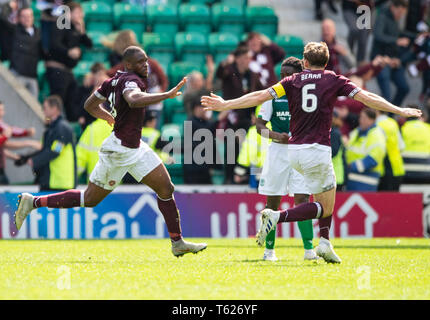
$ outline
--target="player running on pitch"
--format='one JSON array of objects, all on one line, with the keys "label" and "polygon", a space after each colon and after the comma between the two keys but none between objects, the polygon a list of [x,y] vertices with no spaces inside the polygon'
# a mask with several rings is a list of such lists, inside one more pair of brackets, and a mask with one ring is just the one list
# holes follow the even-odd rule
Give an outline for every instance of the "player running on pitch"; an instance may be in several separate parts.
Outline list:
[{"label": "player running on pitch", "polygon": [[293,168],[303,175],[307,186],[314,197],[315,202],[303,204],[287,210],[277,211],[265,208],[262,212],[262,221],[260,229],[257,235],[257,243],[262,246],[268,233],[279,223],[315,219],[319,219],[320,233],[321,238],[315,252],[327,262],[334,263],[341,262],[329,240],[329,233],[335,201],[336,182],[331,157],[330,132],[334,102],[338,96],[348,96],[374,109],[390,112],[406,117],[418,117],[422,114],[419,109],[397,107],[377,95],[361,89],[345,77],[325,70],[329,57],[328,46],[324,43],[309,42],[305,47],[303,58],[305,70],[301,72],[285,78],[275,85],[267,89],[253,92],[238,98],[226,101],[220,97],[213,94],[202,97],[202,104],[208,110],[219,111],[252,107],[271,99],[275,99],[287,95],[291,116],[291,134],[288,147],[288,157]]},{"label": "player running on pitch", "polygon": [[[140,139],[144,116],[144,107],[180,95],[179,91],[186,82],[186,77],[168,92],[152,94],[146,93],[146,86],[144,80],[148,74],[148,58],[144,50],[135,46],[130,46],[123,53],[124,71],[118,71],[114,77],[105,81],[87,100],[84,107],[92,116],[105,120],[113,127],[113,132],[103,143],[99,153],[99,160],[90,176],[87,189],[83,192],[79,190],[70,190],[45,196],[36,196],[26,193],[20,194],[18,208],[15,214],[15,223],[18,231],[28,214],[35,208],[44,207],[54,208],[93,207],[102,201],[121,181],[128,171],[136,180],[149,186],[157,195],[158,206],[165,220],[172,244],[172,253],[178,257],[188,253],[196,253],[208,247],[205,243],[196,244],[184,241],[181,234],[180,217],[173,194],[174,188],[168,172],[160,159],[152,149]],[[110,101],[111,111],[107,111],[100,105],[106,100]]]},{"label": "player running on pitch", "polygon": [[[259,194],[266,195],[267,199],[266,208],[274,210],[278,210],[282,196],[289,194],[294,194],[294,204],[297,205],[308,202],[310,193],[307,189],[305,181],[302,175],[292,168],[288,159],[288,145],[290,121],[289,107],[287,98],[284,96],[277,99],[269,100],[263,103],[258,116],[256,124],[258,133],[263,135],[272,139],[272,143],[269,146],[263,167],[258,190]],[[319,258],[313,249],[313,227],[312,220],[297,221],[302,238],[305,251],[304,260],[317,260]],[[281,78],[303,71],[302,61],[294,57],[289,57],[282,62],[281,69]],[[276,227],[270,231],[266,237],[266,246],[262,260],[277,261],[274,248],[276,236]],[[269,131],[266,126],[269,121],[273,129]]]}]

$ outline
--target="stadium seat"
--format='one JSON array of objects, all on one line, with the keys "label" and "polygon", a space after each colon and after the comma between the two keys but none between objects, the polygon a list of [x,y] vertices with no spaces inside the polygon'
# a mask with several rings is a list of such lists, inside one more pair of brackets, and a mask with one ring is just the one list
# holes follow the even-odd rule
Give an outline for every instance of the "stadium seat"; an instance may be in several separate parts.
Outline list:
[{"label": "stadium seat", "polygon": [[106,33],[110,33],[113,29],[112,8],[110,5],[100,1],[88,1],[81,4],[85,13],[85,19],[86,27],[87,31],[100,31]]},{"label": "stadium seat", "polygon": [[34,19],[34,25],[39,28],[40,28],[41,25],[40,24],[41,10],[37,8],[37,1],[31,1],[31,7],[33,11]]},{"label": "stadium seat", "polygon": [[188,117],[186,113],[184,112],[175,112],[173,115],[172,119],[172,123],[176,124],[182,127],[182,131],[183,131],[184,121],[186,121]]},{"label": "stadium seat", "polygon": [[246,23],[248,31],[253,31],[258,32],[264,34],[270,38],[274,38],[277,33],[278,29],[278,18],[273,9],[274,8],[263,6],[252,6],[246,8]]},{"label": "stadium seat", "polygon": [[91,67],[93,63],[92,61],[87,61],[81,60],[81,62],[80,60],[74,69],[73,68],[73,73],[76,79],[79,83],[81,83],[86,73],[90,72]]},{"label": "stadium seat", "polygon": [[162,33],[166,33],[175,34],[179,29],[178,22],[177,9],[175,6],[163,5],[149,5],[146,9],[147,23],[150,27],[152,32]]},{"label": "stadium seat", "polygon": [[222,3],[217,3],[212,8],[212,22],[214,30],[221,32],[230,32],[236,34],[242,34],[245,30],[245,21],[243,8],[240,6],[227,5]]},{"label": "stadium seat", "polygon": [[280,74],[282,62],[281,62],[277,64],[274,69],[275,73],[275,76],[276,74],[278,80],[282,80],[280,78]]},{"label": "stadium seat", "polygon": [[85,48],[83,51],[83,54],[81,59],[87,61],[98,61],[103,62],[107,60],[109,54],[109,50],[105,47],[102,44],[101,39],[103,38],[104,34],[103,32],[97,31],[89,31],[87,34],[91,39],[93,43],[93,48],[89,49]]},{"label": "stadium seat", "polygon": [[152,33],[144,32],[142,38],[142,43],[143,47],[147,53],[151,58],[155,59],[165,68],[174,61],[175,55],[175,49],[172,35],[164,33],[163,34],[157,33]]},{"label": "stadium seat", "polygon": [[169,65],[168,71],[170,87],[172,87],[176,85],[182,78],[188,74],[193,71],[198,71],[203,72],[201,63],[178,61],[180,62],[175,62]]},{"label": "stadium seat", "polygon": [[248,1],[246,0],[221,0],[220,3],[223,4],[229,5],[240,6],[245,9],[246,5],[247,7]]},{"label": "stadium seat", "polygon": [[188,3],[193,4],[198,4],[209,5],[216,1],[217,0],[188,0]]},{"label": "stadium seat", "polygon": [[175,42],[176,56],[178,60],[184,61],[188,61],[201,64],[204,64],[206,60],[206,55],[208,51],[207,39],[205,35],[197,32],[180,32],[175,35]]},{"label": "stadium seat", "polygon": [[113,8],[114,17],[115,25],[118,29],[122,30],[129,29],[134,31],[137,36],[141,35],[145,31],[146,27],[145,22],[146,24],[146,17],[144,14],[144,10],[142,6],[135,4],[135,5],[124,3],[116,3]]},{"label": "stadium seat", "polygon": [[198,32],[208,34],[211,32],[212,25],[211,27],[210,10],[206,5],[197,3],[193,4],[187,3],[179,6],[179,10],[178,12],[181,29],[187,32]]},{"label": "stadium seat", "polygon": [[229,33],[212,33],[209,37],[209,50],[212,55],[214,59],[215,64],[217,64],[226,58],[228,54],[232,52],[237,46],[239,42],[238,38],[235,34]]},{"label": "stadium seat", "polygon": [[286,51],[286,55],[289,56],[294,56],[301,59],[303,56],[304,42],[302,38],[300,37],[295,36],[291,35],[276,35],[275,39],[274,37],[274,42],[284,49]]},{"label": "stadium seat", "polygon": [[181,96],[171,99],[168,99],[164,101],[163,109],[164,123],[169,123],[173,122],[173,115],[177,112],[184,112],[183,99],[184,98]]}]

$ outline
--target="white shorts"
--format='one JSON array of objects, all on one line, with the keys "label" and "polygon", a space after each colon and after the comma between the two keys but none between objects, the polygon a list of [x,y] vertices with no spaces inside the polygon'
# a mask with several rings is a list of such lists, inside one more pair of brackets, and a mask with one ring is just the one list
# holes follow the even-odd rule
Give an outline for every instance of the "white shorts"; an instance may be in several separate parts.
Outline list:
[{"label": "white shorts", "polygon": [[158,155],[145,143],[141,141],[139,148],[129,148],[121,145],[121,141],[112,133],[103,143],[99,152],[99,160],[96,165],[90,176],[89,181],[106,190],[113,190],[121,181],[127,172],[129,173],[139,182],[149,173],[162,163],[162,162]]},{"label": "white shorts", "polygon": [[288,145],[288,154],[291,166],[296,170],[303,175],[307,187],[312,194],[316,194],[324,192],[336,187],[336,182],[331,155],[331,147],[317,144],[312,144],[310,145]]},{"label": "white shorts", "polygon": [[259,194],[270,196],[284,196],[288,194],[292,195],[297,194],[310,194],[310,193],[306,186],[303,176],[291,167],[288,157],[288,145],[284,144],[274,143],[273,142],[269,145],[266,157],[263,167],[258,190]]}]

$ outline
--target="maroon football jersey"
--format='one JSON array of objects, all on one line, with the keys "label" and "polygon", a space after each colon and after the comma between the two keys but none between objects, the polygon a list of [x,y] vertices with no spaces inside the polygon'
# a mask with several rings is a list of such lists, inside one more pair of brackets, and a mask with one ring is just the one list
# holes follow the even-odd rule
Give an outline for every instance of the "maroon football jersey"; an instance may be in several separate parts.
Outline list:
[{"label": "maroon football jersey", "polygon": [[344,76],[338,75],[331,71],[321,70],[304,70],[304,71],[282,79],[279,83],[269,88],[269,91],[274,98],[279,98],[286,94],[288,99],[291,117],[291,121],[290,126],[291,136],[289,140],[289,144],[318,144],[330,146],[330,135],[332,120],[332,115],[335,101],[338,96],[347,96],[351,98],[361,89]]},{"label": "maroon football jersey", "polygon": [[114,132],[116,137],[121,140],[121,145],[131,148],[138,148],[141,140],[141,134],[144,117],[144,108],[131,108],[123,97],[123,93],[128,90],[140,89],[141,91],[145,91],[146,87],[142,79],[137,75],[131,72],[117,71],[114,77],[107,80],[96,90],[95,95],[101,99],[106,99],[109,101],[112,115],[115,119]]}]

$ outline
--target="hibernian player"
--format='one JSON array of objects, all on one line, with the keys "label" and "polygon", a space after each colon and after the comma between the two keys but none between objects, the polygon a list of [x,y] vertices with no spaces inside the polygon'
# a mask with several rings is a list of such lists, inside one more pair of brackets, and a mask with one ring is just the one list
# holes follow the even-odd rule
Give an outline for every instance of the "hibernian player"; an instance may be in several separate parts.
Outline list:
[{"label": "hibernian player", "polygon": [[[294,194],[294,205],[298,205],[309,201],[310,192],[307,188],[303,176],[291,167],[288,158],[288,143],[290,128],[290,117],[288,101],[286,95],[277,99],[269,100],[263,103],[256,122],[257,132],[273,140],[269,146],[263,167],[258,190],[259,194],[267,196],[266,208],[278,211],[282,196],[289,194]],[[313,227],[312,220],[297,221],[305,249],[304,260],[317,260],[319,258],[313,249]],[[296,73],[303,71],[302,61],[294,57],[289,57],[282,62],[281,69],[281,79]],[[263,257],[264,260],[274,261],[278,260],[275,253],[276,226],[266,237],[266,246]],[[266,127],[269,121],[271,125],[271,130]]]},{"label": "hibernian player", "polygon": [[371,108],[397,114],[404,117],[419,117],[422,112],[418,109],[397,107],[381,97],[360,88],[344,76],[325,70],[329,57],[329,51],[326,43],[309,42],[304,48],[303,61],[305,70],[287,77],[268,89],[253,92],[232,100],[226,100],[213,94],[201,98],[202,104],[208,110],[222,111],[226,110],[247,108],[261,104],[268,100],[279,98],[286,95],[289,102],[291,117],[291,136],[288,141],[288,157],[292,167],[302,174],[309,190],[312,194],[315,202],[305,203],[287,210],[275,211],[267,208],[262,211],[262,223],[257,236],[257,243],[262,246],[268,233],[279,223],[289,222],[313,219],[319,219],[320,233],[321,238],[315,252],[327,262],[340,264],[341,260],[335,252],[329,240],[329,233],[334,207],[336,191],[336,184],[331,155],[330,134],[334,104],[338,96],[346,96],[361,102]]}]

